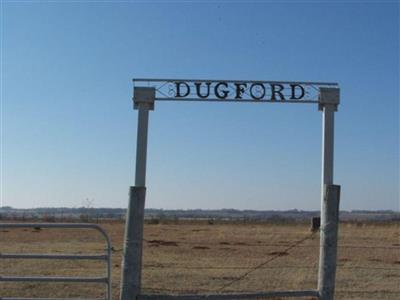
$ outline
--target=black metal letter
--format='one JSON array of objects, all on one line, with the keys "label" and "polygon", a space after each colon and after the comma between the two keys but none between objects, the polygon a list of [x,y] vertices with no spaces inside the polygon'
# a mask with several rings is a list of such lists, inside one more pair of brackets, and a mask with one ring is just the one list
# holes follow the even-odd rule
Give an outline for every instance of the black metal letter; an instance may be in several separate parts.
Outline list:
[{"label": "black metal letter", "polygon": [[[280,98],[279,100],[285,100],[284,94],[282,92],[284,88],[285,87],[281,84],[270,84],[271,88],[271,101],[273,101],[277,100],[276,98],[276,94],[278,94]],[[278,89],[280,90],[276,90],[276,87],[280,88]]]},{"label": "black metal letter", "polygon": [[210,88],[211,82],[207,82],[205,83],[207,87],[207,91],[205,95],[202,95],[201,92],[201,84],[203,83],[199,82],[197,82],[195,83],[197,96],[200,98],[205,98],[209,97],[210,93]]},{"label": "black metal letter", "polygon": [[225,86],[223,87],[228,88],[228,84],[225,82],[219,82],[219,83],[215,85],[214,92],[216,97],[220,99],[225,99],[227,96],[229,92],[228,90],[222,90],[222,95],[220,95],[219,87],[221,86]]},{"label": "black metal letter", "polygon": [[[250,94],[253,99],[257,100],[261,100],[265,95],[265,88],[263,84],[261,83],[253,83],[250,88]],[[257,89],[258,91],[256,92],[261,94],[258,96],[253,93],[253,88],[256,87]],[[259,90],[258,89],[261,89],[261,91]]]},{"label": "black metal letter", "polygon": [[245,83],[234,83],[236,87],[236,95],[235,99],[242,99],[242,93],[246,92],[245,91],[246,86],[247,88],[247,84]]},{"label": "black metal letter", "polygon": [[[303,86],[299,84],[290,84],[291,88],[291,96],[290,100],[299,100],[303,98],[305,94],[305,90]],[[300,88],[301,93],[300,95],[296,97],[296,87]]]},{"label": "black metal letter", "polygon": [[[176,93],[175,97],[180,98],[188,96],[190,93],[190,89],[189,85],[185,82],[175,82],[176,88]],[[185,94],[181,94],[181,90],[180,89],[181,85],[184,85],[186,88],[186,92]]]}]

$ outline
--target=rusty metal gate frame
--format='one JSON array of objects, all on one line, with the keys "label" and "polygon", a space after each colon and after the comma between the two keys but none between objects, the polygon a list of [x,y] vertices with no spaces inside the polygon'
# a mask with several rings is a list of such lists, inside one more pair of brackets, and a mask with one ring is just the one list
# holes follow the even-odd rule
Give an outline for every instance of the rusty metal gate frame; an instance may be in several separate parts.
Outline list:
[{"label": "rusty metal gate frame", "polygon": [[[79,229],[93,229],[101,233],[102,236],[106,242],[105,254],[89,255],[67,254],[48,254],[26,253],[0,253],[0,259],[51,259],[74,260],[104,260],[107,262],[106,273],[105,277],[65,277],[43,276],[4,276],[0,274],[0,282],[48,282],[89,283],[101,283],[106,284],[107,288],[106,300],[112,300],[111,269],[112,268],[111,263],[112,247],[110,239],[105,230],[100,226],[96,224],[68,223],[0,223],[0,229],[11,228],[33,228],[37,227],[44,228]],[[57,300],[62,298],[27,298],[3,297],[0,296],[0,300],[21,300],[36,299]],[[69,298],[63,298],[62,299],[66,300]]]}]

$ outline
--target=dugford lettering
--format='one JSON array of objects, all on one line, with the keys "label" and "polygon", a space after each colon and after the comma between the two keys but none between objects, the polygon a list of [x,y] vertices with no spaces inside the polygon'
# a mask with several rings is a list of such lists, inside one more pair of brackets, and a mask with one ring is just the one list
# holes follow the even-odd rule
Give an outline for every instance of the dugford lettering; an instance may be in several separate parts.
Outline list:
[{"label": "dugford lettering", "polygon": [[295,101],[301,101],[304,97],[306,93],[305,89],[301,84],[293,83],[287,84],[281,83],[247,82],[228,82],[224,81],[218,82],[196,82],[174,81],[174,97],[179,98],[195,97],[203,99],[214,98],[218,100],[232,99],[237,100],[246,100],[244,99],[271,101],[284,101],[288,100]]}]

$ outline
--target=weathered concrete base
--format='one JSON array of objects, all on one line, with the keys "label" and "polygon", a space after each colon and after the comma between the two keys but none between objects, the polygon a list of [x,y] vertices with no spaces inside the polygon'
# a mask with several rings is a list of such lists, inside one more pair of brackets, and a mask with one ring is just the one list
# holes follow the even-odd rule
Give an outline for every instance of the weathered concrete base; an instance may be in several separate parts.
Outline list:
[{"label": "weathered concrete base", "polygon": [[125,240],[122,267],[121,294],[119,299],[123,300],[131,300],[136,299],[140,292],[142,260],[142,245],[143,235],[144,211],[146,191],[146,187],[130,187],[129,200],[129,204],[126,217]]},{"label": "weathered concrete base", "polygon": [[334,298],[336,268],[337,246],[338,233],[339,213],[340,186],[336,185],[324,185],[324,196],[321,214],[320,243],[320,253],[319,270],[318,283],[319,299],[324,300],[333,300]]}]

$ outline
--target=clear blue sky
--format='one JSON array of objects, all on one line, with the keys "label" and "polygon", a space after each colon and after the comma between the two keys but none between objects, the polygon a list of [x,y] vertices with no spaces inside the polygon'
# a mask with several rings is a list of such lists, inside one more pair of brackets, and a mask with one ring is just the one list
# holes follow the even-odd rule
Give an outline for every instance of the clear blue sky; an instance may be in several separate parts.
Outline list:
[{"label": "clear blue sky", "polygon": [[[127,207],[129,185],[133,185],[137,112],[132,109],[132,77],[327,81],[340,82],[342,99],[336,118],[335,183],[342,185],[341,209],[399,209],[399,2],[356,3],[310,1],[298,3],[271,1],[215,2],[199,3],[179,1],[164,3],[64,1],[2,1],[1,21],[2,73],[2,167],[1,204],[15,207],[82,206],[87,198],[97,207]],[[150,118],[147,184],[148,190],[147,207],[165,208],[320,209],[321,153],[321,114],[315,105],[285,104],[233,104],[169,102],[157,104]]]}]

